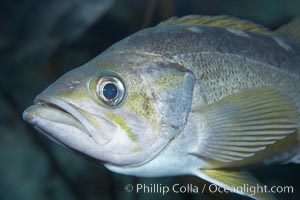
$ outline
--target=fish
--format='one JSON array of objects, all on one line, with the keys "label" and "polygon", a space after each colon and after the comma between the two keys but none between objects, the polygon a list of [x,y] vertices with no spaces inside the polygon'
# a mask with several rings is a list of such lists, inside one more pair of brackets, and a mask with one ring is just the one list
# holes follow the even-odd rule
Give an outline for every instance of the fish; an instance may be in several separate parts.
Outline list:
[{"label": "fish", "polygon": [[162,177],[186,175],[192,175],[216,185],[253,199],[272,199],[276,198],[265,192],[235,191],[235,187],[246,186],[253,187],[262,184],[247,171],[273,164],[300,163],[299,127],[300,123],[300,67],[300,22],[299,17],[274,31],[249,21],[227,16],[213,16],[189,15],[180,18],[174,17],[160,23],[156,26],[141,30],[114,44],[99,55],[85,64],[68,72],[53,83],[35,98],[34,103],[24,111],[22,118],[53,141],[72,151],[83,155],[117,173],[141,177]]}]

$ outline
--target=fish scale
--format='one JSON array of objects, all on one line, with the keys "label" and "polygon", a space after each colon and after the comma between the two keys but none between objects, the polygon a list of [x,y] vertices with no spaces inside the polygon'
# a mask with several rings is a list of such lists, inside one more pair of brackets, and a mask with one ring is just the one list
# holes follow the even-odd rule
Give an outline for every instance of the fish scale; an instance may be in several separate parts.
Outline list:
[{"label": "fish scale", "polygon": [[[300,36],[300,24],[299,19],[279,29],[277,33],[248,21],[225,16],[209,17],[192,15],[181,18],[172,18],[154,27],[145,29],[132,35],[117,43],[83,66],[67,73],[36,97],[35,104],[24,111],[23,118],[60,145],[101,163],[110,170],[118,173],[143,177],[156,177],[186,175],[193,175],[242,195],[255,199],[266,200],[274,199],[269,193],[261,192],[253,194],[248,191],[237,191],[231,189],[245,185],[253,187],[261,185],[247,170],[256,167],[263,167],[270,164],[300,163],[300,144],[299,127],[300,123],[299,50],[298,44]],[[117,95],[104,95],[111,92]]]},{"label": "fish scale", "polygon": [[[270,35],[262,35],[254,33],[248,33],[250,37],[244,37],[232,33],[223,28],[203,26],[199,25],[198,27],[202,31],[198,33],[189,31],[188,28],[198,26],[185,25],[179,26],[153,27],[141,31],[124,40],[113,47],[116,51],[128,51],[149,52],[164,56],[171,58],[174,56],[179,56],[189,54],[195,54],[203,52],[209,53],[213,53],[231,54],[244,57],[276,67],[285,68],[295,68],[295,65],[300,65],[296,62],[300,59],[298,51],[294,50],[288,51],[281,46]],[[290,63],[292,59],[294,63]]]}]

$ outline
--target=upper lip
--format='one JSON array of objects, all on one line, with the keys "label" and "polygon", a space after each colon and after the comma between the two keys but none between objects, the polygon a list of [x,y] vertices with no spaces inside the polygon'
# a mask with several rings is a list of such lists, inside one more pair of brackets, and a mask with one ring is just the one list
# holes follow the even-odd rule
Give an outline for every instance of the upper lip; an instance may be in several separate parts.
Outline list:
[{"label": "upper lip", "polygon": [[86,131],[85,132],[91,137],[99,144],[103,145],[105,142],[104,138],[101,138],[101,136],[98,131],[88,120],[84,115],[80,113],[76,107],[62,100],[52,96],[39,96],[35,99],[34,104],[44,106],[48,106],[55,109],[59,110],[67,114],[75,119],[81,124],[82,124]]}]

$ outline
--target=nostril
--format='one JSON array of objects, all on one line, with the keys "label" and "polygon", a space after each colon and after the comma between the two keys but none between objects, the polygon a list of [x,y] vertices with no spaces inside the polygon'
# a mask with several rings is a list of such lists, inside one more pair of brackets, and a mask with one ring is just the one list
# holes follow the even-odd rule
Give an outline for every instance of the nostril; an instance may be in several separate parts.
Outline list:
[{"label": "nostril", "polygon": [[66,85],[67,85],[69,89],[75,89],[77,85],[79,85],[81,82],[78,80],[69,80],[71,81],[67,81]]}]

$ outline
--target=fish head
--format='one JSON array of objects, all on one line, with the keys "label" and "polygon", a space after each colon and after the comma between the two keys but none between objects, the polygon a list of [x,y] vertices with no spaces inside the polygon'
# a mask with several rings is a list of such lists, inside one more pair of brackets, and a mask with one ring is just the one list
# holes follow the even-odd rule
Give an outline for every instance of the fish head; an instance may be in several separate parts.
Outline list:
[{"label": "fish head", "polygon": [[36,97],[34,104],[24,111],[23,118],[48,137],[63,146],[102,163],[118,166],[134,166],[141,165],[156,157],[167,145],[175,137],[184,129],[190,110],[194,83],[195,79],[194,74],[177,64],[172,63],[159,56],[153,55],[141,55],[137,53],[119,53],[113,52],[100,55],[86,64],[67,73],[52,84]]}]

